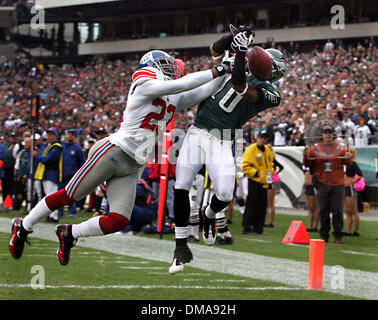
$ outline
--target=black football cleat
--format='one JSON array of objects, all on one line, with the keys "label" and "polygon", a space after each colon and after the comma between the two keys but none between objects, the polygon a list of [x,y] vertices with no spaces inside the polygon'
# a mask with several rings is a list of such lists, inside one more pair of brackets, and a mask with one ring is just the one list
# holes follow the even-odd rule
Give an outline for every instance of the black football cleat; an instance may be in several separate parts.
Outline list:
[{"label": "black football cleat", "polygon": [[76,245],[78,239],[74,239],[72,235],[72,226],[67,224],[56,225],[56,233],[58,237],[59,241],[59,246],[57,252],[57,256],[59,261],[61,265],[67,265],[69,261],[70,257],[70,251],[72,247]]},{"label": "black football cleat", "polygon": [[230,245],[234,244],[234,241],[232,237],[233,236],[221,234],[219,235],[217,235],[216,238],[215,244],[218,245]]},{"label": "black football cleat", "polygon": [[169,269],[169,273],[172,274],[178,273],[179,272],[183,272],[185,263],[189,263],[193,258],[193,255],[190,249],[187,245],[183,245],[185,246],[176,246],[176,249],[175,249],[173,261],[171,266]]},{"label": "black football cleat", "polygon": [[22,225],[23,218],[14,218],[12,221],[11,231],[11,235],[9,243],[9,249],[11,254],[13,258],[17,259],[21,258],[23,251],[25,243],[26,241],[30,246],[30,242],[27,237],[30,232],[24,229]]}]

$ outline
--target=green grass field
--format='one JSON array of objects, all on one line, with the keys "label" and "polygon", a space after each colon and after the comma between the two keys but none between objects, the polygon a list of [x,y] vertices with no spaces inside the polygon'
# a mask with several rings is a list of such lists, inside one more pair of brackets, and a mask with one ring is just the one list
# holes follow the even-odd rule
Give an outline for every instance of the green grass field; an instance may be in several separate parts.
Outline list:
[{"label": "green grass field", "polygon": [[[98,300],[234,300],[307,300],[311,299],[322,300],[361,299],[330,292],[294,287],[281,283],[198,269],[187,265],[183,273],[172,276],[167,273],[171,262],[162,262],[116,254],[106,251],[77,246],[72,251],[70,265],[60,266],[55,254],[59,242],[39,239],[33,233],[30,237],[32,246],[26,246],[23,257],[19,260],[15,260],[10,256],[8,248],[9,233],[0,232],[0,300],[15,300]],[[223,249],[306,262],[308,261],[308,245],[286,245],[280,243],[292,220],[302,220],[307,223],[306,217],[284,215],[276,214],[275,228],[266,228],[267,236],[241,235],[241,218],[235,211],[233,223],[229,225],[235,241],[235,245],[217,246]],[[326,244],[324,261],[325,265],[340,265],[344,268],[378,273],[378,243],[375,239],[378,235],[378,223],[361,221],[360,237],[344,237],[345,245],[336,245],[331,242]],[[32,289],[31,283],[38,283],[32,279],[41,273],[33,273],[33,266],[42,266],[44,273],[44,289]],[[90,213],[80,212],[75,218],[63,217],[59,223],[77,223],[90,217]],[[134,236],[152,238],[159,242],[159,234]],[[20,215],[16,211],[0,215],[9,218]],[[164,234],[163,240],[173,240],[173,234]],[[318,238],[317,234],[310,233],[310,238]]]}]

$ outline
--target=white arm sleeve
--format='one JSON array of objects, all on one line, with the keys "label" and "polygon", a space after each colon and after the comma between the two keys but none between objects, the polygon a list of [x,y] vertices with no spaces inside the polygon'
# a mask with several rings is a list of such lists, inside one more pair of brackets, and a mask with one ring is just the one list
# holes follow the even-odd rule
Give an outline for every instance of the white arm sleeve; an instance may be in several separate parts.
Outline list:
[{"label": "white arm sleeve", "polygon": [[145,82],[139,86],[139,94],[146,96],[153,97],[159,97],[165,95],[170,95],[175,94],[194,89],[212,80],[213,79],[212,70],[207,70],[205,71],[201,71],[189,74],[179,79],[173,80],[164,81],[155,79],[151,79]]},{"label": "white arm sleeve", "polygon": [[180,95],[176,103],[177,110],[188,108],[194,106],[198,104],[212,95],[224,86],[227,81],[230,77],[228,74],[217,78],[199,87],[181,94]]}]

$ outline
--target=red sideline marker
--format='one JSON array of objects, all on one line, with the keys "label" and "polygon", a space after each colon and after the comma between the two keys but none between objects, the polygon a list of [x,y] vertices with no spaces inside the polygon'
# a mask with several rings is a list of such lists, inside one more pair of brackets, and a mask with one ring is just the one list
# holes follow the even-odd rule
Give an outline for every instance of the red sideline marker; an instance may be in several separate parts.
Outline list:
[{"label": "red sideline marker", "polygon": [[7,209],[11,209],[13,205],[12,200],[9,194],[8,194],[5,199],[3,203],[4,207],[9,208]]},{"label": "red sideline marker", "polygon": [[324,247],[325,243],[324,240],[318,239],[311,239],[310,243],[309,256],[309,261],[308,284],[308,289],[322,289],[323,272],[324,260]]},{"label": "red sideline marker", "polygon": [[293,220],[295,221],[292,221],[290,226],[285,236],[282,241],[282,243],[292,243],[305,244],[309,244],[310,242],[310,238],[307,232],[304,224],[303,221],[299,221]]}]

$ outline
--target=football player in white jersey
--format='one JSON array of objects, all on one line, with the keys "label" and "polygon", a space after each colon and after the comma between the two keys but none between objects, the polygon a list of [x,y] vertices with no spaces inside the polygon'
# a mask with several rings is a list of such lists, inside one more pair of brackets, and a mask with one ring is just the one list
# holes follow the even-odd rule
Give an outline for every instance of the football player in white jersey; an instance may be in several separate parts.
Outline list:
[{"label": "football player in white jersey", "polygon": [[91,148],[87,160],[70,181],[65,188],[42,199],[30,212],[24,219],[20,218],[13,219],[9,247],[12,256],[16,259],[20,258],[23,252],[25,242],[29,242],[27,235],[32,232],[34,225],[41,219],[60,207],[70,204],[81,199],[86,196],[99,185],[105,181],[107,186],[107,193],[110,209],[108,216],[97,216],[76,225],[58,225],[55,230],[59,240],[57,254],[60,264],[65,265],[69,262],[70,250],[80,237],[97,236],[113,233],[124,229],[129,222],[135,199],[137,181],[143,171],[147,157],[156,143],[158,126],[163,126],[171,120],[176,110],[182,108],[187,108],[197,104],[214,92],[218,87],[223,75],[231,72],[230,66],[226,64],[219,64],[215,68],[190,74],[180,78],[174,58],[163,51],[154,50],[145,54],[140,61],[139,68],[132,76],[132,83],[128,95],[127,106],[123,114],[123,120],[118,131],[105,138],[100,140]]}]

